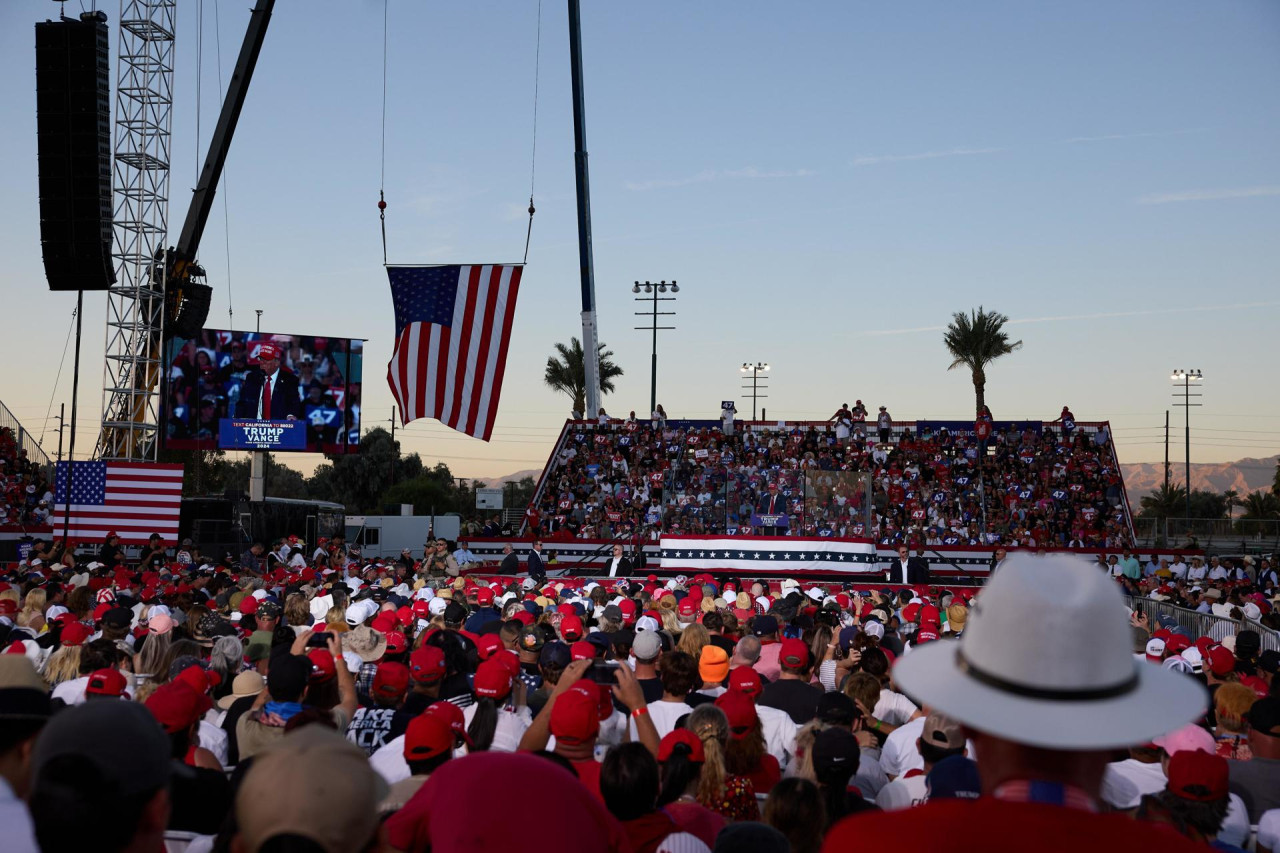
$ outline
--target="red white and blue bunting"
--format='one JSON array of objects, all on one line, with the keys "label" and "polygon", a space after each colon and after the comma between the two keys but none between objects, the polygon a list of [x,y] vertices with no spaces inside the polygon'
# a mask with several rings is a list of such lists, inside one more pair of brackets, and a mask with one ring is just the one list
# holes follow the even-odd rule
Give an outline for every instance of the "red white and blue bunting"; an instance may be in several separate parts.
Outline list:
[{"label": "red white and blue bunting", "polygon": [[663,536],[660,545],[661,568],[666,571],[800,572],[816,571],[858,573],[874,573],[882,570],[875,545],[869,541],[816,537],[755,537],[749,536],[715,537]]}]

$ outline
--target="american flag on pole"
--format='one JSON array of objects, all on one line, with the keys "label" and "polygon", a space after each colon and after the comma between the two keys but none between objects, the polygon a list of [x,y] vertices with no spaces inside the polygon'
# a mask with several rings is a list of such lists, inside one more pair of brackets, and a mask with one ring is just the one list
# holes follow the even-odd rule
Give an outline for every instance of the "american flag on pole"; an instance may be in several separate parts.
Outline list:
[{"label": "american flag on pole", "polygon": [[[78,461],[73,466],[70,493],[70,514],[68,536],[73,539],[103,540],[108,532],[118,533],[122,544],[145,544],[153,532],[172,542],[178,538],[183,469],[182,464],[159,464],[130,462]],[[58,462],[56,470],[55,513],[51,521],[56,531],[61,531],[68,501],[67,474],[68,462]]]},{"label": "american flag on pole", "polygon": [[396,317],[396,342],[387,377],[404,424],[419,418],[432,417],[454,429],[487,442],[491,437],[499,400],[522,266],[502,265],[393,266],[388,269]]}]

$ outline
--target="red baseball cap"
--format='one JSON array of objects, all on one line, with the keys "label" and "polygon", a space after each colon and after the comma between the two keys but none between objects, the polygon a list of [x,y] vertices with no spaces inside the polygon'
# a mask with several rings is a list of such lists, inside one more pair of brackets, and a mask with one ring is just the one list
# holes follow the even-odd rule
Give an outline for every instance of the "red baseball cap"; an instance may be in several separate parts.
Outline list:
[{"label": "red baseball cap", "polygon": [[1207,802],[1224,799],[1228,796],[1229,767],[1226,758],[1198,750],[1183,750],[1173,754],[1169,760],[1167,790],[1179,798],[1199,802]]},{"label": "red baseball cap", "polygon": [[430,601],[423,599],[416,600],[412,607],[412,615],[418,618],[430,619]]},{"label": "red baseball cap", "polygon": [[266,342],[262,342],[258,349],[257,357],[259,361],[266,359],[279,359],[282,352],[281,348],[276,343]]},{"label": "red baseball cap", "polygon": [[370,624],[371,628],[380,633],[385,634],[394,628],[399,624],[397,614],[393,611],[382,611]]},{"label": "red baseball cap", "polygon": [[408,647],[406,635],[399,631],[390,631],[386,633],[387,648],[386,646],[386,654],[399,654],[404,652]]},{"label": "red baseball cap", "polygon": [[579,682],[557,697],[553,706],[550,721],[550,730],[557,740],[575,744],[580,744],[595,738],[599,731],[599,702],[594,690]]},{"label": "red baseball cap", "polygon": [[716,698],[715,704],[723,710],[727,718],[731,731],[731,736],[735,739],[742,739],[749,735],[756,725],[758,718],[754,703],[748,695],[739,691],[731,690]]},{"label": "red baseball cap", "polygon": [[924,623],[917,632],[914,644],[918,645],[929,642],[938,640],[937,627],[930,623]]},{"label": "red baseball cap", "polygon": [[668,761],[676,747],[682,744],[688,748],[688,760],[695,763],[705,763],[705,750],[702,742],[694,733],[687,729],[676,729],[663,737],[660,743],[657,759],[661,763]]},{"label": "red baseball cap", "polygon": [[477,637],[476,644],[479,656],[482,661],[491,658],[495,653],[503,648],[502,640],[498,634],[486,634]]},{"label": "red baseball cap", "polygon": [[486,697],[498,700],[505,698],[511,691],[513,680],[510,670],[499,661],[495,660],[485,660],[478,668],[475,674],[473,686],[473,691],[477,697]]},{"label": "red baseball cap", "polygon": [[470,745],[470,739],[467,733],[465,715],[461,708],[454,703],[442,700],[433,703],[422,713],[444,720],[457,737]]},{"label": "red baseball cap", "polygon": [[241,601],[238,608],[240,613],[244,615],[251,615],[257,612],[259,603],[257,598],[247,594]]},{"label": "red baseball cap", "polygon": [[692,595],[687,595],[678,602],[677,610],[679,615],[684,616],[692,616],[697,614],[700,608],[700,602],[695,600]]},{"label": "red baseball cap", "polygon": [[433,758],[447,752],[451,752],[455,743],[455,733],[449,722],[443,715],[424,712],[410,721],[406,729],[403,747],[403,756],[406,761],[418,761]]},{"label": "red baseball cap", "polygon": [[636,618],[637,610],[637,604],[635,600],[630,598],[624,598],[617,604],[622,614],[624,624],[633,624]]},{"label": "red baseball cap", "polygon": [[404,695],[408,687],[410,679],[410,673],[408,667],[401,663],[384,661],[378,665],[372,685],[371,694],[376,698],[389,701],[396,701]]},{"label": "red baseball cap", "polygon": [[584,628],[581,618],[575,614],[564,616],[560,623],[560,632],[565,642],[572,643],[583,638],[584,632]]},{"label": "red baseball cap", "polygon": [[438,647],[430,645],[424,645],[410,653],[409,664],[411,675],[414,681],[426,684],[434,684],[443,679],[446,673],[445,659],[443,651]]},{"label": "red baseball cap", "polygon": [[1172,634],[1166,641],[1166,651],[1170,654],[1176,654],[1186,649],[1191,647],[1192,644],[1189,638],[1180,634]]},{"label": "red baseball cap", "polygon": [[332,653],[325,649],[314,649],[307,655],[312,663],[312,669],[310,681],[314,683],[324,682],[336,676],[336,662]]},{"label": "red baseball cap", "polygon": [[90,673],[85,689],[86,694],[118,697],[124,697],[127,686],[127,680],[121,672],[114,668],[103,668]]},{"label": "red baseball cap", "polygon": [[1224,646],[1218,645],[1210,648],[1204,656],[1205,666],[1216,676],[1224,676],[1232,672],[1235,666],[1235,655]]},{"label": "red baseball cap", "polygon": [[478,605],[487,607],[492,605],[494,601],[494,592],[492,588],[486,587],[481,587],[476,594],[476,600]]},{"label": "red baseball cap", "polygon": [[803,668],[809,664],[809,648],[802,640],[794,638],[782,639],[779,660],[782,665],[793,668]]},{"label": "red baseball cap", "polygon": [[750,697],[758,696],[762,691],[762,680],[759,674],[749,666],[740,666],[731,670],[729,677],[729,690],[740,692]]},{"label": "red baseball cap", "polygon": [[593,643],[583,640],[579,640],[570,646],[571,661],[586,660],[593,660],[596,656],[597,647]]},{"label": "red baseball cap", "polygon": [[62,630],[60,641],[63,646],[78,646],[82,644],[92,635],[93,631],[82,623],[73,621],[65,625]]},{"label": "red baseball cap", "polygon": [[212,706],[210,699],[204,694],[197,691],[184,681],[172,681],[158,687],[144,703],[167,733],[173,734],[189,728]]}]

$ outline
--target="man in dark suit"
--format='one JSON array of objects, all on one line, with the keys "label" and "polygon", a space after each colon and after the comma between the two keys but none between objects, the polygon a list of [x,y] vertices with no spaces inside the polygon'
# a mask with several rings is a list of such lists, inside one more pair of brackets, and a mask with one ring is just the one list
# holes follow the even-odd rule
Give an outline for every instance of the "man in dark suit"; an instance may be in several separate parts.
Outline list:
[{"label": "man in dark suit", "polygon": [[926,585],[930,583],[930,573],[927,561],[921,557],[911,557],[908,547],[904,545],[900,545],[897,550],[898,558],[889,564],[885,571],[886,579],[889,583],[904,585]]},{"label": "man in dark suit", "polygon": [[508,543],[503,545],[503,557],[499,571],[500,575],[513,576],[519,573],[519,558],[514,552],[511,545]]},{"label": "man in dark suit", "polygon": [[534,540],[531,552],[529,553],[527,561],[527,570],[528,576],[541,582],[546,579],[546,570],[541,556],[542,542],[539,540]]},{"label": "man in dark suit", "polygon": [[[757,504],[757,512],[758,516],[773,515],[785,515],[787,511],[787,498],[779,493],[777,482],[770,482],[765,493]],[[761,531],[762,535],[776,536],[786,534],[786,527],[782,525],[762,525]]]},{"label": "man in dark suit", "polygon": [[612,555],[606,565],[607,572],[606,573],[608,577],[628,577],[633,571],[633,567],[631,563],[623,554],[623,546],[620,544],[615,544],[612,549]]},{"label": "man in dark suit", "polygon": [[303,414],[298,378],[293,373],[281,367],[282,350],[279,345],[270,342],[261,344],[258,353],[258,367],[249,370],[241,386],[239,399],[236,406],[235,417],[240,419],[285,420],[293,421],[301,418]]}]

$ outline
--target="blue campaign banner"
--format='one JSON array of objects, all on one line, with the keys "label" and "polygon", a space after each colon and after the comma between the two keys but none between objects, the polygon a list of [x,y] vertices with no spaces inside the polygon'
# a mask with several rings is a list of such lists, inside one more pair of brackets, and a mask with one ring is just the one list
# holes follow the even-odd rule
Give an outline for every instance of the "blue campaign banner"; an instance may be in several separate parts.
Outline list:
[{"label": "blue campaign banner", "polygon": [[[927,426],[936,434],[941,428],[946,428],[951,435],[963,435],[970,436],[974,434],[975,428],[975,421],[959,421],[924,420],[915,422],[917,433],[922,433]],[[1018,433],[1029,430],[1037,434],[1041,433],[1043,429],[1041,422],[1035,421],[994,421],[993,426],[995,432],[1007,431]]]},{"label": "blue campaign banner", "polygon": [[229,418],[220,420],[219,431],[219,448],[225,450],[305,451],[307,443],[307,423],[303,421],[238,420]]},{"label": "blue campaign banner", "polygon": [[753,513],[751,517],[751,522],[753,526],[762,527],[789,527],[789,517],[785,514],[761,514]]}]

